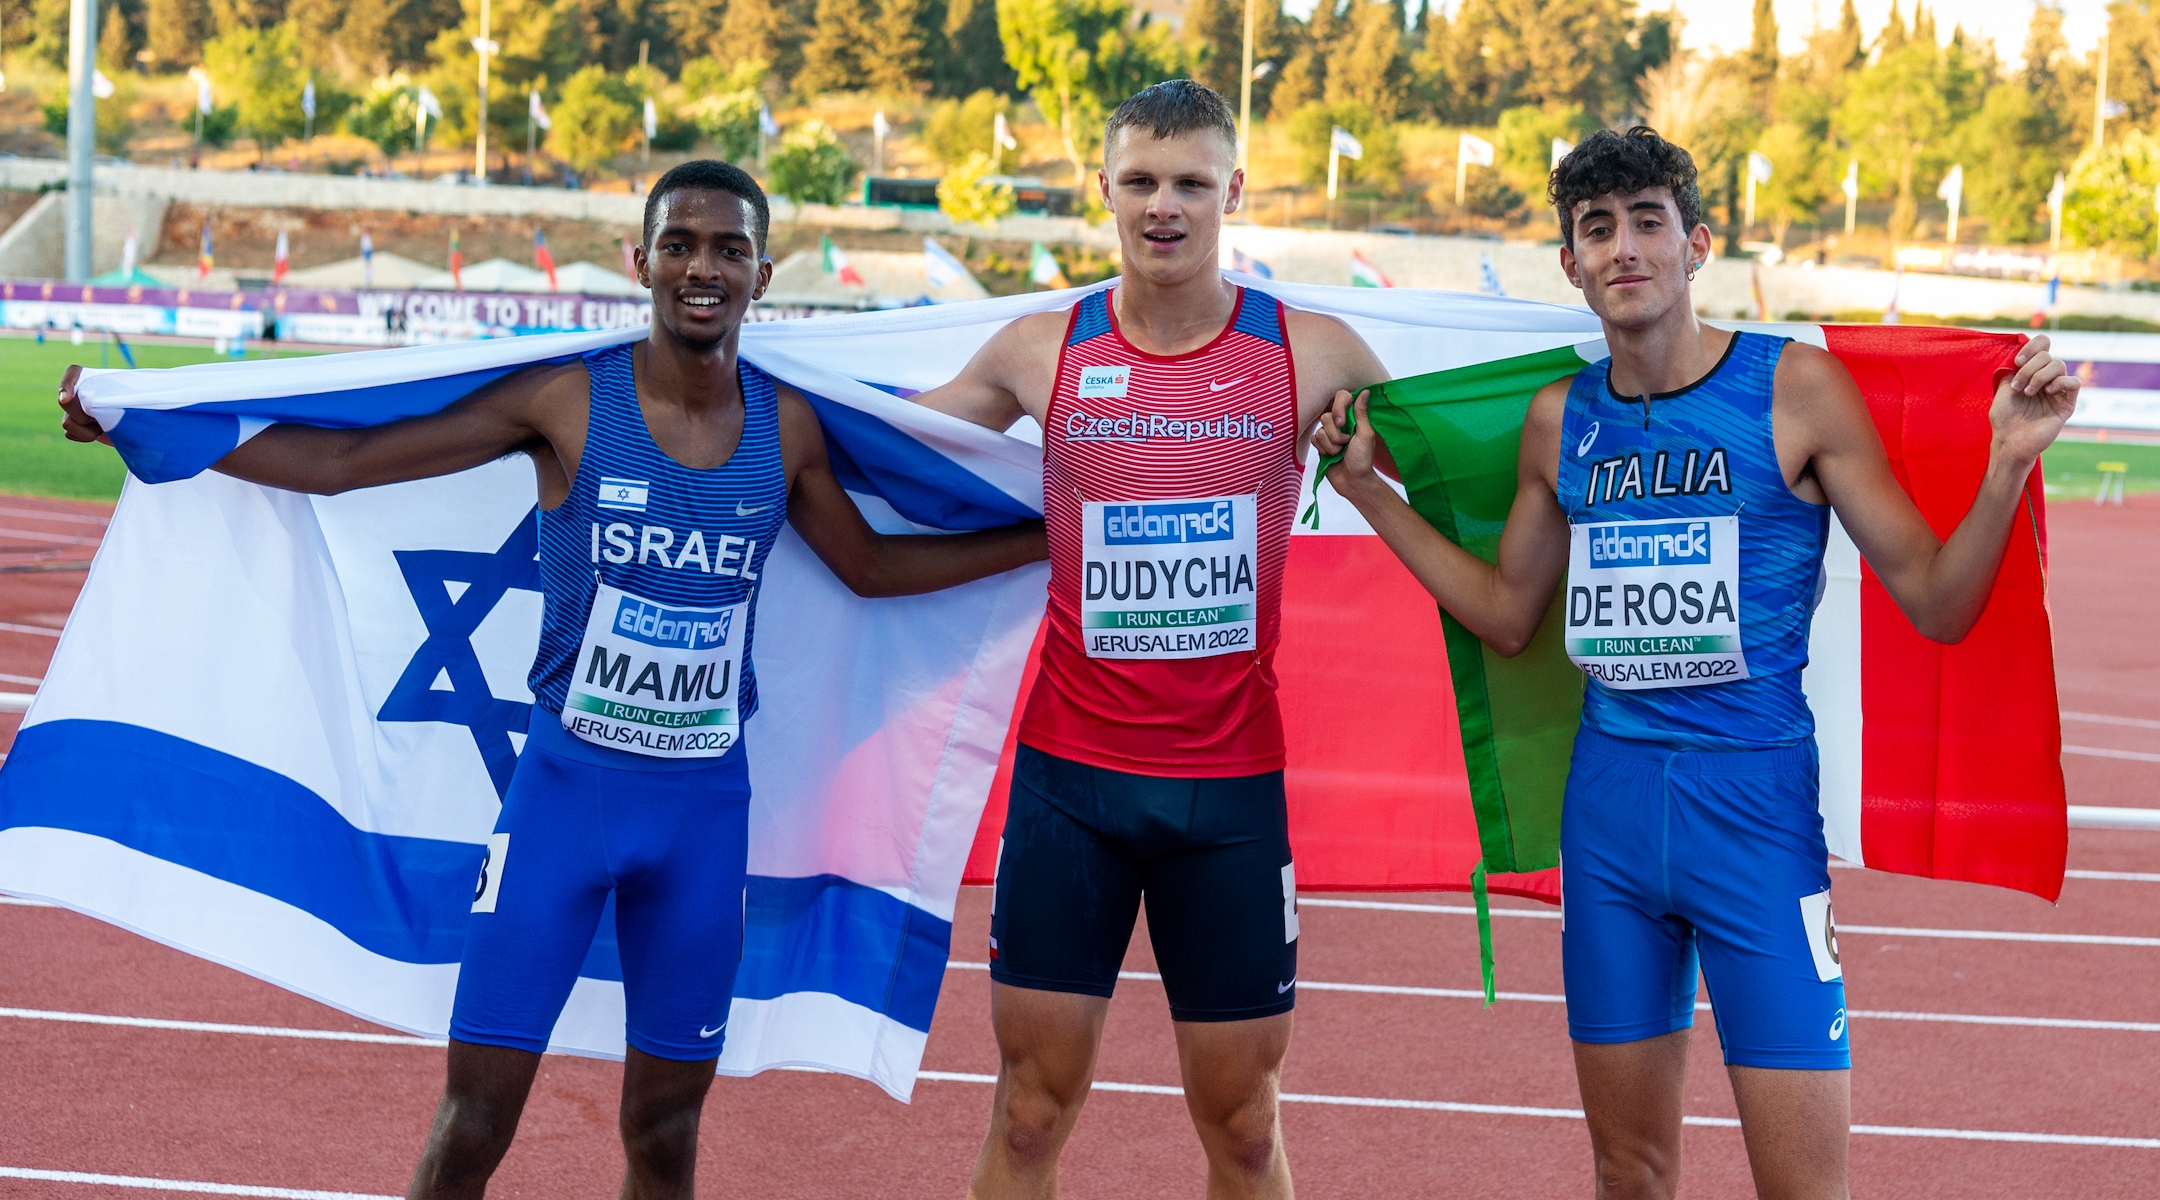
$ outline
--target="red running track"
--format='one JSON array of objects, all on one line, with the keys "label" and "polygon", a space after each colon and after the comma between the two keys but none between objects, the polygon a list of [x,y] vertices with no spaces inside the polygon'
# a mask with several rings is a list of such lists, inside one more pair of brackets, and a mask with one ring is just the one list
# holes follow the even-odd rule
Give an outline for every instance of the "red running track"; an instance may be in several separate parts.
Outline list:
[{"label": "red running track", "polygon": [[[1897,1197],[2153,1197],[2160,1162],[2160,836],[2077,830],[2062,905],[1984,888],[1842,869],[1835,878],[1856,1052],[1855,1116],[1858,1123],[1969,1136],[1854,1135],[1854,1194]],[[228,1032],[90,1025],[0,1014],[0,1197],[143,1197],[142,1189],[7,1177],[10,1168],[374,1194],[401,1192],[440,1087],[441,1051],[427,1045],[331,1042]],[[1311,1096],[1570,1110],[1577,1104],[1560,1004],[1515,998],[1486,1011],[1474,1000],[1402,990],[1476,988],[1475,934],[1457,896],[1352,897],[1421,907],[1399,912],[1310,897],[1303,913],[1303,991],[1285,1091]],[[984,1123],[990,1088],[978,1082],[926,1078],[907,1107],[852,1079],[778,1071],[753,1080],[721,1080],[709,1105],[699,1169],[708,1196],[959,1196]],[[1563,1116],[1298,1103],[1284,1105],[1285,1136],[1301,1191],[1308,1196],[1429,1195],[1532,1196],[1585,1194],[1589,1161],[1582,1123]],[[367,1031],[364,1022],[60,909],[0,905],[0,1008],[315,1030]],[[2050,514],[2064,710],[2160,723],[2160,635],[2142,620],[2160,577],[2160,497],[2136,497],[2122,510],[2066,503]],[[544,1197],[610,1195],[622,1169],[612,1124],[620,1069],[609,1062],[551,1057],[495,1194]],[[1098,1090],[1065,1159],[1067,1197],[1190,1196],[1201,1191],[1201,1162],[1175,1095]],[[1130,979],[1112,1007],[1098,1080],[1160,1087],[1176,1084],[1175,1059],[1160,985]],[[925,1068],[961,1076],[994,1072],[984,973],[958,966],[948,976]],[[1557,923],[1543,906],[1504,901],[1497,927],[1502,989],[1547,997],[1560,991]],[[2160,761],[2068,754],[2072,803],[2153,806]],[[1707,1124],[1687,1130],[1686,1188],[1690,1195],[1747,1195],[1751,1189],[1737,1129]],[[80,573],[0,573],[0,624],[58,627]],[[1687,1095],[1690,1115],[1729,1120],[1732,1104],[1704,1013]],[[2160,757],[2160,726],[2070,720],[2066,743]],[[53,639],[0,629],[0,675],[39,678]],[[960,899],[954,960],[981,961],[988,897],[972,890]],[[1973,1133],[2136,1139],[2135,1146],[1974,1140]],[[2118,942],[1946,939],[1926,930],[1964,930]],[[1143,926],[1127,969],[1152,969]],[[2064,1020],[2115,1023],[2111,1028],[2046,1026]]]}]

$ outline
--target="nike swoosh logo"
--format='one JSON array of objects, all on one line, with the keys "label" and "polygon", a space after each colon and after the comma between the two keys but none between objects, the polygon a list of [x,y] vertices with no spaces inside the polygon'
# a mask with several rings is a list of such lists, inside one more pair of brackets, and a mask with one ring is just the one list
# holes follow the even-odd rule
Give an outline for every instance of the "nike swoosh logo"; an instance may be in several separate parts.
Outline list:
[{"label": "nike swoosh logo", "polygon": [[727,1022],[723,1022],[721,1025],[710,1029],[700,1028],[699,1035],[701,1039],[709,1039],[724,1030]]},{"label": "nike swoosh logo", "polygon": [[1241,377],[1226,383],[1216,383],[1211,381],[1209,387],[1211,392],[1218,392],[1238,385],[1244,382],[1249,377]]},{"label": "nike swoosh logo", "polygon": [[1579,442],[1576,453],[1579,458],[1586,454],[1594,443],[1601,429],[1601,422],[1594,422],[1590,429]]},{"label": "nike swoosh logo", "polygon": [[736,505],[736,516],[741,517],[748,517],[756,515],[768,510],[772,505],[753,507],[745,507],[739,500]]},{"label": "nike swoosh logo", "polygon": [[1278,995],[1286,993],[1295,983],[1294,977],[1291,981],[1278,984]]}]

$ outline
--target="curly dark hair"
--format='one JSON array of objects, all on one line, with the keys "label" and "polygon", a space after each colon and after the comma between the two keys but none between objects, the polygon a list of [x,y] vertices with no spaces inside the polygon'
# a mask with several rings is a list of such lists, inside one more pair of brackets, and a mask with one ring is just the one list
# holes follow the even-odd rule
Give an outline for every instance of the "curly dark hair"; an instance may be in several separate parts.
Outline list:
[{"label": "curly dark hair", "polygon": [[1702,222],[1702,202],[1696,166],[1687,150],[1665,139],[1649,127],[1637,125],[1624,134],[1604,128],[1586,138],[1560,160],[1549,175],[1548,198],[1555,208],[1564,243],[1573,250],[1574,211],[1578,203],[1613,192],[1636,193],[1660,186],[1669,188],[1678,208],[1684,236]]},{"label": "curly dark hair", "polygon": [[717,160],[691,160],[675,166],[662,175],[648,194],[643,217],[642,243],[649,251],[657,222],[661,200],[677,190],[714,190],[728,192],[749,203],[753,211],[753,231],[758,249],[762,255],[767,243],[770,224],[769,204],[763,189],[751,175],[730,163]]}]

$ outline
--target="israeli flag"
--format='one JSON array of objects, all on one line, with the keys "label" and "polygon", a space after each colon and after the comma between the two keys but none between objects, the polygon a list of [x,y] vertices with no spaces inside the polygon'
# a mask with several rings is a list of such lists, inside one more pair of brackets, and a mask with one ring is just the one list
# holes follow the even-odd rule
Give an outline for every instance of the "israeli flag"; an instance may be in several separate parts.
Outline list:
[{"label": "israeli flag", "polygon": [[[533,469],[517,457],[442,478],[318,498],[261,487],[205,470],[250,434],[277,420],[357,427],[436,410],[511,371],[647,336],[628,329],[150,371],[86,372],[79,393],[126,458],[132,475],[50,669],[0,773],[0,891],[49,899],[396,1029],[443,1037],[488,842],[531,715],[527,686],[542,608]],[[1042,563],[929,596],[868,600],[852,595],[790,531],[773,550],[760,601],[760,712],[746,730],[753,788],[746,940],[720,1070],[731,1075],[804,1064],[861,1076],[903,1100],[910,1095],[947,963],[955,896],[1011,723],[1025,661],[1043,611],[1047,568]],[[886,531],[956,531],[1005,525],[1041,512],[1039,446],[929,411],[902,398],[946,381],[1008,320],[1069,305],[1100,286],[969,303],[744,327],[741,355],[808,396],[824,425],[834,470],[873,526]],[[1289,305],[1343,316],[1396,368],[1425,370],[1573,341],[1597,329],[1586,311],[1470,296],[1268,284]],[[624,1051],[623,995],[612,918],[605,915],[551,1044],[557,1051],[619,1057]],[[645,480],[607,480],[624,502],[644,502]]]}]

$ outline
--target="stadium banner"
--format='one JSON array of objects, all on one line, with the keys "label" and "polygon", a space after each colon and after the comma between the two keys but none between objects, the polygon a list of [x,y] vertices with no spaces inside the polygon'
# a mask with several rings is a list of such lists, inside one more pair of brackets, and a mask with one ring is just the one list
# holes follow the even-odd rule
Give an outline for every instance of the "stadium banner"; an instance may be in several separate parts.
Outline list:
[{"label": "stadium banner", "polygon": [[[51,899],[397,1028],[444,1033],[471,891],[532,700],[524,685],[540,623],[531,471],[514,460],[439,479],[331,497],[299,497],[204,471],[267,421],[363,424],[436,409],[511,370],[642,336],[629,329],[366,352],[340,357],[85,374],[81,395],[129,461],[132,478],[56,656],[0,777],[0,890]],[[792,537],[776,549],[760,624],[761,712],[746,728],[754,787],[747,942],[721,1070],[813,1065],[866,1077],[903,1099],[910,1093],[947,959],[957,887],[990,879],[1014,721],[1044,600],[1041,565],[932,596],[868,601],[851,595]],[[1320,530],[1293,538],[1279,667],[1290,739],[1289,790],[1300,884],[1315,890],[1463,889],[1481,854],[1444,638],[1433,604],[1347,504],[1320,488]],[[955,305],[746,326],[741,353],[809,397],[824,423],[836,472],[874,526],[894,531],[978,529],[1040,511],[1040,448],[900,400],[946,380],[1006,321],[1073,304],[1088,288]],[[1587,310],[1452,293],[1287,285],[1231,276],[1357,328],[1397,379],[1587,344],[1599,334]],[[620,972],[604,932],[596,941],[553,1042],[566,1052],[622,1053]],[[1549,875],[1495,876],[1494,887],[1551,898]]]},{"label": "stadium banner", "polygon": [[0,282],[0,327],[214,338],[262,338],[310,344],[379,347],[488,339],[536,334],[645,328],[650,322],[650,302],[618,296],[371,289],[352,291],[278,287],[232,291],[150,287],[145,285],[100,286],[44,280]]}]

